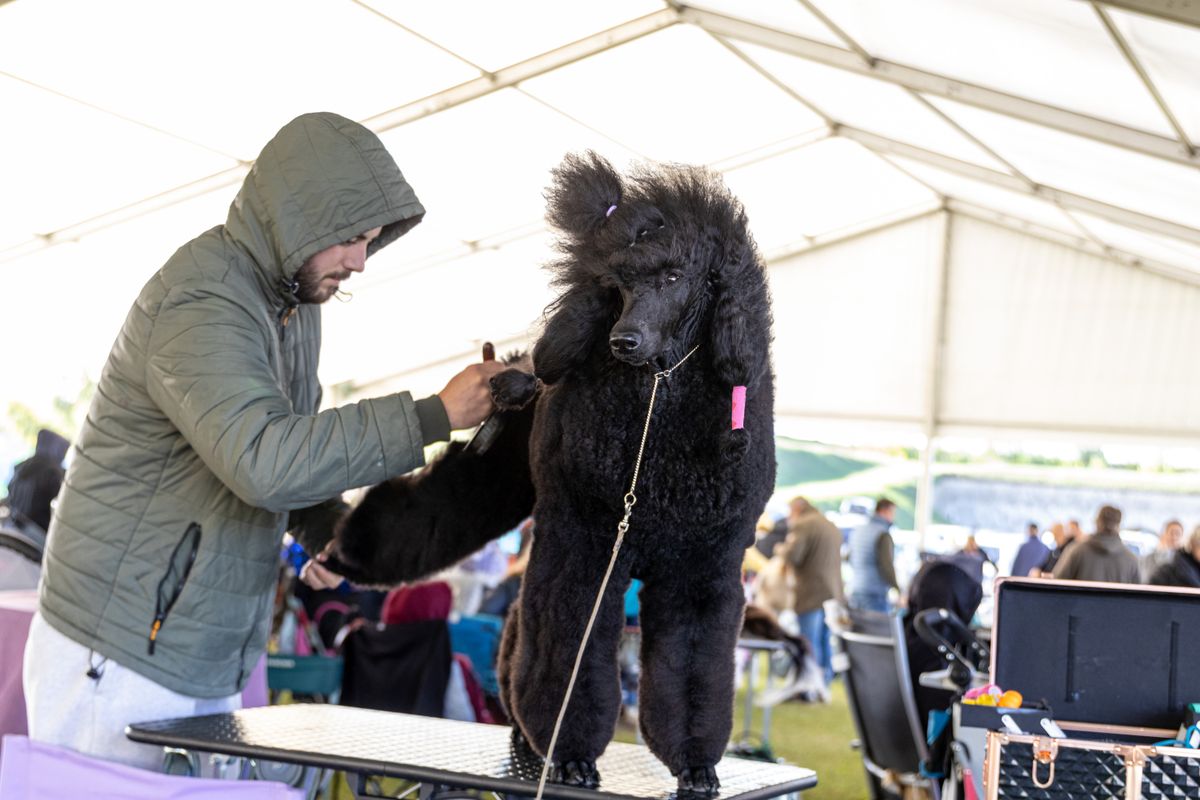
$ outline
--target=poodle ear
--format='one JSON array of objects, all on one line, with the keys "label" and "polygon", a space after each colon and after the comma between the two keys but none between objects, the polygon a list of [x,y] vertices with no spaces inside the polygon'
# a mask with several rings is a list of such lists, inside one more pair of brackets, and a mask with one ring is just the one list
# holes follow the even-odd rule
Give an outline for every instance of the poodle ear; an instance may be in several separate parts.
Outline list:
[{"label": "poodle ear", "polygon": [[552,173],[552,183],[545,193],[548,205],[547,220],[555,227],[579,240],[589,238],[619,206],[623,193],[623,181],[608,161],[590,149],[582,154],[568,154],[563,161]]},{"label": "poodle ear", "polygon": [[586,361],[591,351],[598,347],[608,348],[608,334],[617,317],[618,308],[613,291],[595,287],[570,289],[560,296],[548,310],[549,316],[544,329],[532,351],[533,371],[537,378],[547,385],[555,384],[568,373]]},{"label": "poodle ear", "polygon": [[729,386],[755,386],[768,368],[771,322],[770,301],[765,272],[752,243],[742,238],[726,247],[721,262],[709,273],[713,295],[713,309],[709,333],[710,358],[717,375]]}]

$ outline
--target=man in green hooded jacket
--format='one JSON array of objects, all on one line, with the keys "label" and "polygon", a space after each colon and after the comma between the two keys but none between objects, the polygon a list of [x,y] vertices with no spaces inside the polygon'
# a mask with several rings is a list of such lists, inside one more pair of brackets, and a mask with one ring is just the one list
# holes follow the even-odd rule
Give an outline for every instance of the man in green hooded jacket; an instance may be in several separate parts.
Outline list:
[{"label": "man in green hooded jacket", "polygon": [[284,530],[329,527],[344,490],[374,484],[422,465],[424,446],[483,420],[492,408],[487,380],[503,367],[494,362],[473,365],[454,377],[439,394],[415,401],[406,391],[319,412],[320,305],[373,254],[418,224],[425,211],[380,140],[363,126],[334,114],[320,112],[293,119],[264,147],[230,208],[227,221],[182,246],[141,290],[114,344],[78,441],[50,527],[38,605],[26,648],[24,678],[31,737],[100,757],[154,769],[162,758],[160,750],[125,740],[123,729],[130,722],[226,711],[240,706],[240,692],[266,647]]}]

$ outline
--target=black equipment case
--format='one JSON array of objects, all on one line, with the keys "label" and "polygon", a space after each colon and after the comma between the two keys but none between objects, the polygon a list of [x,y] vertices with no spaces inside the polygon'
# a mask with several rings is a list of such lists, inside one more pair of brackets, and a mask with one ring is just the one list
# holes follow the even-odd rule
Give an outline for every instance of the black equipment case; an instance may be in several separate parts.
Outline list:
[{"label": "black equipment case", "polygon": [[1200,749],[1154,745],[1175,738],[1189,703],[1200,702],[1200,590],[1140,585],[1006,578],[996,582],[992,646],[991,677],[999,687],[1020,691],[1027,704],[1042,702],[1067,738],[989,730],[983,776],[986,797],[1049,800],[1089,798],[1123,798],[1200,797]]}]

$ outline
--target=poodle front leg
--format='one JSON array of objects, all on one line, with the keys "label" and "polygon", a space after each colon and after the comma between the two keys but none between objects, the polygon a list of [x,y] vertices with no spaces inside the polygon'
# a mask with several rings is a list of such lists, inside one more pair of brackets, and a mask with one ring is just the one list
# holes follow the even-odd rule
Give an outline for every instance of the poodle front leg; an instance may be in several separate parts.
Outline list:
[{"label": "poodle front leg", "polygon": [[[550,539],[540,519],[529,568],[523,580],[514,641],[510,641],[503,675],[509,711],[530,744],[541,756],[546,754],[584,632],[610,553],[601,547],[591,547],[579,537],[567,545]],[[553,756],[555,781],[594,788],[599,782],[595,761],[611,739],[619,712],[620,698],[617,652],[624,619],[623,594],[630,580],[618,564],[609,583],[584,654]]]},{"label": "poodle front leg", "polygon": [[639,691],[639,719],[646,743],[678,779],[680,792],[715,794],[719,786],[714,767],[721,758],[731,735],[734,692],[734,652],[743,614],[744,600],[737,565],[723,567],[715,577],[701,572],[689,576],[666,577],[652,582],[649,578],[641,593],[642,669]]}]

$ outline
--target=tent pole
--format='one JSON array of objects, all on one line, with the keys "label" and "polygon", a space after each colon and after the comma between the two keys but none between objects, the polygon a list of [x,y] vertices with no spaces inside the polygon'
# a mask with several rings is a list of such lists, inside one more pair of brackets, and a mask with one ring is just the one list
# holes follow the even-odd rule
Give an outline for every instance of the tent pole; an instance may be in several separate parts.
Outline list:
[{"label": "tent pole", "polygon": [[933,465],[940,407],[948,299],[948,282],[951,264],[950,255],[952,228],[952,216],[946,208],[940,215],[942,224],[940,248],[935,266],[931,296],[933,312],[929,334],[928,368],[921,476],[917,489],[915,526],[918,532],[920,550],[926,549],[929,528],[932,521],[933,489]]}]

